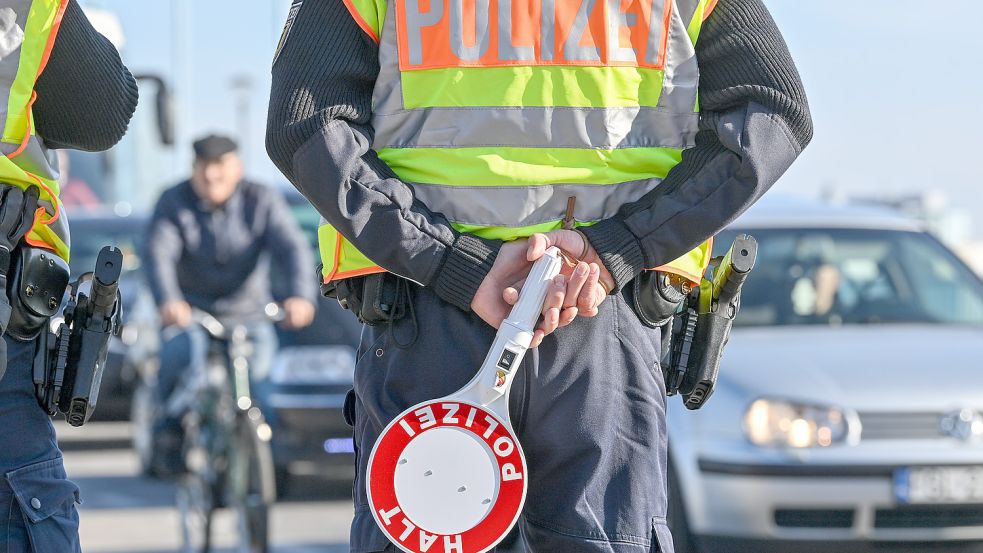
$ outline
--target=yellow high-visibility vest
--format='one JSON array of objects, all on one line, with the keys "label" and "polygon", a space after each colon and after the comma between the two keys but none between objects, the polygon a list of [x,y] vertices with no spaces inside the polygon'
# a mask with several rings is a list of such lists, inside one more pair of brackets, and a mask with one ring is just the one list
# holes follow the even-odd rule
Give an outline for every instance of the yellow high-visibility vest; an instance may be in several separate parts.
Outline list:
[{"label": "yellow high-visibility vest", "polygon": [[59,200],[58,165],[54,153],[49,151],[35,134],[32,108],[36,98],[35,86],[50,56],[68,0],[6,0],[0,10],[0,119],[2,134],[0,138],[0,181],[25,189],[36,185],[40,190],[39,208],[35,216],[34,225],[25,238],[29,244],[51,250],[68,262],[70,245],[67,218]]},{"label": "yellow high-visibility vest", "polygon": [[[492,239],[509,240],[562,228],[570,197],[576,197],[573,217],[579,226],[615,216],[620,208],[652,191],[681,160],[682,151],[693,146],[698,128],[698,67],[694,48],[703,23],[716,0],[496,0],[343,0],[355,21],[379,46],[380,71],[373,94],[374,149],[430,210],[442,213],[457,230]],[[384,270],[346,240],[325,220],[318,230],[325,282]],[[709,242],[660,269],[677,273],[698,284],[711,256]]]}]

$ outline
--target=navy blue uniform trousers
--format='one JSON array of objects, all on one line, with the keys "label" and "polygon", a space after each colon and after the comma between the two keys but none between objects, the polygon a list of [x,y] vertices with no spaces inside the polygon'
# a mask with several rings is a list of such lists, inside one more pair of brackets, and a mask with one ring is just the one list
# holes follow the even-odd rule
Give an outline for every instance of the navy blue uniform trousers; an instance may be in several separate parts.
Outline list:
[{"label": "navy blue uniform trousers", "polygon": [[[521,549],[534,552],[673,553],[667,522],[665,388],[659,363],[661,343],[660,332],[643,326],[622,296],[609,296],[595,318],[580,318],[546,338],[540,347],[527,353],[511,391],[510,416],[527,458],[529,479],[527,500],[519,524]],[[351,532],[352,553],[396,551],[376,525],[368,506],[364,479],[369,452],[382,429],[403,410],[419,402],[452,393],[468,382],[480,367],[496,331],[474,315],[447,304],[425,289],[415,289],[413,303],[419,331],[416,342],[405,349],[398,347],[413,334],[411,318],[403,318],[391,328],[380,326],[364,328],[355,371],[354,400],[349,418],[354,421],[357,468],[355,487],[355,516]]]},{"label": "navy blue uniform trousers", "polygon": [[5,336],[8,348],[7,371],[0,383],[0,553],[80,553],[78,532],[79,518],[76,505],[79,501],[79,488],[67,479],[61,455],[50,418],[39,406],[35,398],[32,374],[33,359],[36,348],[36,342],[20,342]]}]

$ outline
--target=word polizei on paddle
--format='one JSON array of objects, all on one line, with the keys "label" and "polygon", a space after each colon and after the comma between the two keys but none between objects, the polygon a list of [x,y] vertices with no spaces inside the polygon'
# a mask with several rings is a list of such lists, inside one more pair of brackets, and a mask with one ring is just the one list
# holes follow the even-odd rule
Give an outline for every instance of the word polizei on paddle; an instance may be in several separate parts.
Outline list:
[{"label": "word polizei on paddle", "polygon": [[517,520],[524,503],[527,487],[527,470],[525,458],[510,422],[508,402],[511,383],[529,346],[551,281],[559,273],[562,263],[559,250],[551,248],[533,266],[516,304],[501,326],[489,352],[476,376],[463,388],[445,397],[417,404],[402,413],[386,427],[374,447],[368,462],[367,493],[373,516],[387,537],[402,550],[412,553],[481,553],[489,550],[505,537]]}]

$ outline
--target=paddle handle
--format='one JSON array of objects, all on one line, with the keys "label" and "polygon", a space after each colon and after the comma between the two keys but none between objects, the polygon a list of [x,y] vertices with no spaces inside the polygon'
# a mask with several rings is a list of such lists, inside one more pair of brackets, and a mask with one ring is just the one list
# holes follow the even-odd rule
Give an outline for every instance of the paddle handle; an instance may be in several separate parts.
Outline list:
[{"label": "paddle handle", "polygon": [[529,347],[553,278],[560,272],[562,261],[558,250],[554,247],[548,249],[542,258],[535,262],[522,288],[519,299],[499,329],[481,368],[473,380],[452,397],[478,404],[492,411],[504,421],[508,422],[508,410],[507,397],[512,381],[525,354]]},{"label": "paddle handle", "polygon": [[553,278],[560,272],[562,261],[559,251],[556,247],[550,247],[540,259],[535,262],[523,286],[518,300],[503,324],[512,326],[520,332],[533,332],[541,314],[544,302]]}]

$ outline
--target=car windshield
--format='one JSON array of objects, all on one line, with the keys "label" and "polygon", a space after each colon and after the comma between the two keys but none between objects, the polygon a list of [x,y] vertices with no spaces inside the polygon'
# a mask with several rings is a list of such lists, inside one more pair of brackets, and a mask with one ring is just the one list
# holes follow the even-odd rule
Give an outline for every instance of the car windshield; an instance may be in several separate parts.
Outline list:
[{"label": "car windshield", "polygon": [[[853,229],[788,229],[749,230],[759,243],[758,261],[744,288],[741,311],[735,324],[741,326],[873,324],[880,323],[914,323],[983,325],[983,285],[979,278],[938,241],[926,233],[885,230]],[[728,231],[720,234],[715,242],[715,254],[723,254],[739,231]]]},{"label": "car windshield", "polygon": [[71,241],[71,271],[74,279],[82,273],[93,270],[98,253],[105,245],[119,247],[123,254],[123,271],[128,272],[136,271],[140,268],[139,241],[145,226],[145,220],[141,218],[121,218],[109,216],[105,218],[79,219],[70,221]]}]

